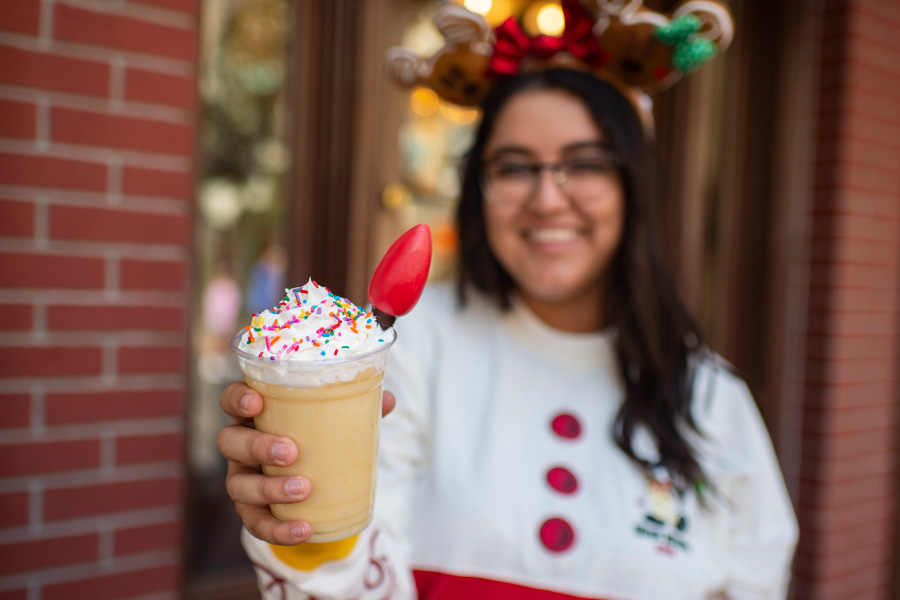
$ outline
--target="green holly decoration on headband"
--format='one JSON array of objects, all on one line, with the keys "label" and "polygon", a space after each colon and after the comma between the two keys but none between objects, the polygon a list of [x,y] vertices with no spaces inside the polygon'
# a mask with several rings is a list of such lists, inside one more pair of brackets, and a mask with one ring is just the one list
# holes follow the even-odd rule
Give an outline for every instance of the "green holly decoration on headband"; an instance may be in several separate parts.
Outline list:
[{"label": "green holly decoration on headband", "polygon": [[696,35],[702,27],[702,21],[695,15],[690,13],[671,21],[666,25],[657,26],[656,37],[663,43],[671,46],[675,49],[672,60],[673,68],[682,73],[688,73],[715,57],[718,48],[712,41]]}]

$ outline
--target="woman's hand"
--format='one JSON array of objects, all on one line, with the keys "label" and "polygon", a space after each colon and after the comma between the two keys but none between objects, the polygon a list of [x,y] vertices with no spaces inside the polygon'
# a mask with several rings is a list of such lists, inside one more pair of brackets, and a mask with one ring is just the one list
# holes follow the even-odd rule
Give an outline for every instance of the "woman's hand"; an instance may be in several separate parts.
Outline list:
[{"label": "woman's hand", "polygon": [[[303,521],[282,522],[271,515],[267,505],[299,502],[308,497],[311,487],[309,480],[298,476],[271,477],[261,474],[260,465],[285,467],[293,464],[298,459],[298,448],[291,439],[259,432],[253,428],[253,418],[263,410],[263,400],[260,394],[239,381],[228,386],[220,396],[220,403],[224,411],[235,420],[233,424],[222,429],[218,437],[218,450],[228,461],[226,488],[244,525],[252,535],[264,541],[279,545],[294,545],[305,541],[311,534],[310,525]],[[385,392],[383,398],[383,417],[394,408],[395,401],[393,394]]]}]

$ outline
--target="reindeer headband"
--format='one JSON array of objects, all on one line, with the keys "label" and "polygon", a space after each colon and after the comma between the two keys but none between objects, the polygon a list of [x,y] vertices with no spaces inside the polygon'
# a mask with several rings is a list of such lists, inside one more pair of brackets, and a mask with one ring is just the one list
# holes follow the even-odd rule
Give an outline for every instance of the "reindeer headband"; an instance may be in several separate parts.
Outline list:
[{"label": "reindeer headband", "polygon": [[429,87],[445,100],[463,106],[478,106],[493,86],[505,76],[561,66],[589,71],[614,83],[640,106],[640,98],[660,92],[728,47],[733,36],[733,21],[727,8],[716,0],[687,0],[668,16],[643,8],[641,0],[562,0],[566,28],[560,37],[528,36],[512,17],[493,30],[484,18],[458,5],[445,4],[435,12],[434,22],[447,44],[430,58],[423,58],[404,47],[391,48],[385,55],[385,65],[389,76],[404,87],[420,85]]}]

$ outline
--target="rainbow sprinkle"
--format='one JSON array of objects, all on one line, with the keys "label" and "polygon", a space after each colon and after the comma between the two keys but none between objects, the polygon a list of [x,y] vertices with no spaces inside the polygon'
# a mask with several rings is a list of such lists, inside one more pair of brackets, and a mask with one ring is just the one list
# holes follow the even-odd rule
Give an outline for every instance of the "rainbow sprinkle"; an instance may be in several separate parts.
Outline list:
[{"label": "rainbow sprinkle", "polygon": [[[286,294],[275,308],[252,316],[243,345],[248,346],[265,342],[265,353],[258,344],[251,351],[263,358],[267,352],[271,360],[300,352],[304,342],[314,347],[323,347],[336,337],[341,338],[333,352],[319,349],[319,356],[339,356],[351,349],[354,337],[365,340],[371,334],[373,319],[372,313],[360,308],[347,299],[333,293],[327,288],[311,280],[304,286],[286,290]],[[310,332],[311,326],[316,328],[314,332]],[[377,342],[384,343],[380,337]]]}]

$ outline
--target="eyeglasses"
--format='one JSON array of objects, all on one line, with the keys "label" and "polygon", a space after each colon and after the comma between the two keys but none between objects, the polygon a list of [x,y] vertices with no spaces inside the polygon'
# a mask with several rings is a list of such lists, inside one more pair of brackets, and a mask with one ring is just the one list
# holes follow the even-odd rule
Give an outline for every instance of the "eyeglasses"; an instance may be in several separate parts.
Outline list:
[{"label": "eyeglasses", "polygon": [[495,206],[506,208],[520,207],[535,196],[539,188],[541,173],[546,170],[551,172],[553,179],[567,197],[574,202],[581,205],[587,205],[604,196],[604,192],[609,189],[610,177],[617,172],[623,162],[620,156],[612,151],[604,151],[597,154],[563,160],[557,163],[539,163],[520,158],[504,157],[487,161],[482,164],[482,190],[488,203]]}]

